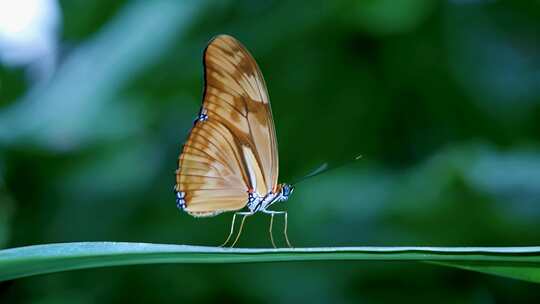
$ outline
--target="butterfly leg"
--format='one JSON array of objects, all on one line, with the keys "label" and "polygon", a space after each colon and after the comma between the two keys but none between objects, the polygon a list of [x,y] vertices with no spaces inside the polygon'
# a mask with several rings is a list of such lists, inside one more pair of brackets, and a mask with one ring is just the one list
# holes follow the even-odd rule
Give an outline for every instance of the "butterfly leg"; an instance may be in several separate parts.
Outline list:
[{"label": "butterfly leg", "polygon": [[[250,215],[254,214],[250,212],[237,212],[235,213],[234,213],[231,225],[230,232],[227,238],[224,242],[224,243],[220,245],[220,247],[224,247],[228,244],[231,239],[231,238],[233,235],[235,224],[237,214],[238,215],[243,215],[244,217],[242,221],[242,227],[245,217],[249,215]],[[238,240],[239,236],[238,235],[235,239],[235,241],[231,247],[233,247],[237,240]]]},{"label": "butterfly leg", "polygon": [[284,234],[286,242],[289,248],[292,248],[292,246],[288,238],[287,227],[288,229],[288,213],[286,212],[284,212],[284,217],[285,221],[284,228]]},{"label": "butterfly leg", "polygon": [[283,214],[284,216],[284,228],[283,233],[288,247],[292,249],[292,246],[288,238],[287,227],[288,229],[288,216],[286,211],[279,211],[263,210],[263,212],[270,215],[271,216],[269,229],[270,239],[272,244],[274,248],[277,248],[275,244],[272,231],[274,215],[279,214]]},{"label": "butterfly leg", "polygon": [[242,232],[243,226],[245,221],[247,217],[252,215],[255,213],[251,212],[238,212],[234,215],[239,214],[243,216],[239,229],[238,233],[234,241],[230,247],[233,248],[239,239]]},{"label": "butterfly leg", "polygon": [[273,248],[277,248],[275,244],[272,231],[273,225],[273,221],[275,213],[270,213],[271,217],[270,221],[269,230],[270,238]]},{"label": "butterfly leg", "polygon": [[224,242],[224,243],[221,244],[220,247],[223,247],[228,243],[231,238],[234,231],[234,226],[237,213],[234,213],[231,225],[230,232],[228,235],[228,236]]}]

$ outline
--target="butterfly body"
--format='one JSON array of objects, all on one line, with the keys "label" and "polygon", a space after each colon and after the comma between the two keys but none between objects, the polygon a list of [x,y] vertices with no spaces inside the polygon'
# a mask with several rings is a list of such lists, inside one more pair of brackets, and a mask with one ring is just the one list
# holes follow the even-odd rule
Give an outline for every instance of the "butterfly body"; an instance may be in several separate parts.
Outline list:
[{"label": "butterfly body", "polygon": [[246,205],[252,214],[259,211],[266,212],[269,206],[273,205],[274,203],[288,200],[288,199],[294,188],[290,185],[286,184],[281,184],[276,186],[278,188],[276,192],[272,191],[263,196],[255,192],[251,192],[248,197],[248,201]]},{"label": "butterfly body", "polygon": [[[268,207],[278,202],[286,201],[292,193],[294,189],[293,185],[283,184],[279,184],[277,192],[270,192],[265,195],[262,195],[256,192],[247,192],[247,200],[245,204],[249,211],[249,213],[263,212],[263,213],[268,211]],[[194,216],[214,216],[222,212],[215,211],[217,213],[206,214],[202,215],[197,213],[191,213],[186,210],[185,192],[175,190],[176,196],[176,203],[178,208],[187,212]]]}]

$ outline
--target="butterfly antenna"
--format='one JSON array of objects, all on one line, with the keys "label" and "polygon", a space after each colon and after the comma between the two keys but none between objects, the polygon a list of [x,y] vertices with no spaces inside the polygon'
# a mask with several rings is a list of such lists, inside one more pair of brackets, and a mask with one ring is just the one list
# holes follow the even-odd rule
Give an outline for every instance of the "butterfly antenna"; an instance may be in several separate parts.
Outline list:
[{"label": "butterfly antenna", "polygon": [[358,155],[354,157],[354,158],[346,160],[341,163],[339,163],[335,165],[330,166],[328,163],[324,163],[310,173],[299,179],[295,182],[291,185],[295,185],[306,180],[307,179],[320,175],[324,173],[327,173],[336,169],[341,168],[354,162],[362,158],[362,155]]}]

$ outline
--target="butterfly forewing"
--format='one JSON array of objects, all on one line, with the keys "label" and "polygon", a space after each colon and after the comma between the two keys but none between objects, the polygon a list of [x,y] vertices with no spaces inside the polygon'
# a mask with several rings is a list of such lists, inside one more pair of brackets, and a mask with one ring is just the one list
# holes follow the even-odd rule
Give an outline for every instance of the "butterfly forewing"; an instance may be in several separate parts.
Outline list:
[{"label": "butterfly forewing", "polygon": [[212,40],[205,51],[204,57],[205,75],[205,90],[200,118],[196,121],[180,156],[175,191],[182,192],[186,211],[195,216],[210,216],[221,212],[241,209],[247,204],[248,192],[256,192],[262,196],[276,189],[278,173],[278,156],[275,132],[266,85],[256,62],[246,49],[235,38],[225,35],[221,35]]}]

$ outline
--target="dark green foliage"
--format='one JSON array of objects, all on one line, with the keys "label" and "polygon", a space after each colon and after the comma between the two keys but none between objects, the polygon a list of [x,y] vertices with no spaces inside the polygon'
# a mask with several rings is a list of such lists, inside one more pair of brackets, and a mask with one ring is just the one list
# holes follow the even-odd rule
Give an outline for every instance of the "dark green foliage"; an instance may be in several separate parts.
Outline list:
[{"label": "dark green foliage", "polygon": [[[7,248],[46,243],[90,241],[122,241],[216,246],[227,236],[230,214],[210,219],[194,219],[176,210],[172,189],[178,153],[201,103],[202,83],[202,52],[208,40],[217,33],[233,34],[250,49],[264,73],[272,102],[280,150],[280,181],[287,182],[302,176],[325,162],[338,163],[360,153],[364,158],[353,165],[303,182],[283,208],[289,211],[289,235],[295,247],[378,246],[536,246],[540,238],[540,75],[540,5],[535,2],[402,0],[316,1],[62,1],[59,68],[48,84],[32,85],[21,69],[0,67],[0,247]],[[530,283],[426,264],[337,261],[226,265],[216,264],[138,266],[77,271],[5,282],[0,285],[0,302],[87,303],[152,302],[160,303],[267,302],[375,303],[394,302],[441,303],[534,302],[540,291]],[[248,219],[241,247],[268,247],[268,217],[258,216]]]}]

